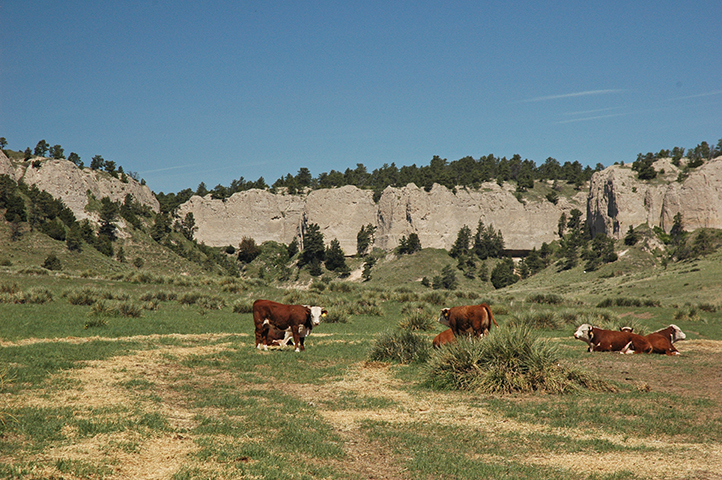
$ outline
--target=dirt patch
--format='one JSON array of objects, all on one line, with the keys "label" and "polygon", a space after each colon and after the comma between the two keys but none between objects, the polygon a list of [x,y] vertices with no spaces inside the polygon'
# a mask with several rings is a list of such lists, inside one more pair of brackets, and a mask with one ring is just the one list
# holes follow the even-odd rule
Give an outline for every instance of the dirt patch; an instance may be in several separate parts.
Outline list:
[{"label": "dirt patch", "polygon": [[10,341],[0,340],[0,347],[24,346],[43,343],[60,343],[83,344],[95,341],[101,341],[116,342],[120,341],[139,342],[156,342],[161,339],[173,339],[187,341],[211,341],[231,337],[246,337],[251,335],[243,333],[227,333],[223,334],[191,334],[187,335],[179,334],[160,334],[142,335],[122,337],[102,337],[98,336],[84,337],[42,338],[28,338],[16,342]]}]

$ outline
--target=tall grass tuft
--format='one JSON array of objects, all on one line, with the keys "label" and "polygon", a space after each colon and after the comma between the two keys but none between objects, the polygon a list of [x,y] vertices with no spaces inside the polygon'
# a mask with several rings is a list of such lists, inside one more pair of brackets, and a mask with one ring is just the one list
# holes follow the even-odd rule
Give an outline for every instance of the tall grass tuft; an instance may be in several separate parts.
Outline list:
[{"label": "tall grass tuft", "polygon": [[0,293],[7,293],[12,294],[16,293],[20,291],[20,289],[17,284],[15,282],[11,283],[4,283],[0,284]]},{"label": "tall grass tuft", "polygon": [[215,297],[203,295],[197,300],[196,304],[203,310],[220,310],[225,307],[225,303],[223,299],[219,297]]},{"label": "tall grass tuft", "polygon": [[349,315],[346,308],[335,308],[330,310],[327,315],[322,319],[323,323],[348,323],[349,319]]},{"label": "tall grass tuft", "polygon": [[196,304],[202,295],[198,292],[186,292],[178,299],[179,303],[185,305],[191,305]]},{"label": "tall grass tuft", "polygon": [[374,361],[387,361],[398,362],[403,364],[418,363],[424,362],[428,359],[431,348],[430,344],[426,338],[407,330],[400,330],[402,331],[387,332],[380,334],[373,343],[369,356],[369,360]]},{"label": "tall grass tuft", "polygon": [[674,317],[675,321],[685,321],[696,322],[703,321],[703,319],[699,314],[699,307],[688,303],[683,307],[675,312]]},{"label": "tall grass tuft", "polygon": [[422,296],[422,300],[428,303],[439,306],[447,304],[447,296],[444,292],[434,291],[434,292],[430,292]]},{"label": "tall grass tuft", "polygon": [[448,347],[433,352],[426,368],[426,384],[434,388],[477,391],[487,393],[502,393],[542,391],[550,393],[568,393],[584,388],[598,390],[613,390],[612,386],[581,371],[562,367],[558,362],[558,354],[555,346],[535,336],[529,327],[496,329],[487,336],[480,340],[460,338]]},{"label": "tall grass tuft", "polygon": [[49,302],[53,300],[52,294],[48,289],[39,287],[34,287],[25,292],[21,291],[15,291],[14,293],[4,292],[0,292],[0,303],[15,304],[41,304]]},{"label": "tall grass tuft", "polygon": [[136,318],[141,317],[143,307],[131,302],[100,299],[93,304],[91,310],[91,314],[97,316],[122,316]]},{"label": "tall grass tuft", "polygon": [[253,302],[247,299],[240,299],[233,303],[232,308],[233,313],[245,314],[253,312]]},{"label": "tall grass tuft", "polygon": [[142,295],[139,299],[142,301],[153,301],[155,300],[163,302],[166,301],[173,301],[177,299],[177,294],[174,292],[169,292],[164,290],[160,290],[155,292],[148,292]]},{"label": "tall grass tuft", "polygon": [[555,294],[536,294],[528,297],[527,301],[531,303],[547,304],[552,305],[558,305],[563,304],[564,300],[562,296]]},{"label": "tall grass tuft", "polygon": [[606,298],[597,305],[598,308],[608,308],[613,306],[628,307],[661,307],[661,301],[654,299],[646,299],[642,300],[637,298],[621,297],[617,297],[615,298]]},{"label": "tall grass tuft", "polygon": [[558,329],[562,327],[563,323],[556,313],[556,312],[548,310],[542,310],[540,311],[531,311],[515,314],[511,318],[507,323],[508,326],[513,327],[526,327],[534,329]]},{"label": "tall grass tuft", "polygon": [[399,326],[402,329],[414,331],[429,331],[435,329],[435,319],[423,311],[416,310],[410,312],[400,321]]}]

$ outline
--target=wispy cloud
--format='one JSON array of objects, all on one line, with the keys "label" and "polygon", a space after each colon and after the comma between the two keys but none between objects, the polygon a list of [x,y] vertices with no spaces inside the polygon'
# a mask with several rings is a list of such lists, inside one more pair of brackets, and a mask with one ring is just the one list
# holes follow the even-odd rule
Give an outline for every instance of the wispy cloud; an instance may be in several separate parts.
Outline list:
[{"label": "wispy cloud", "polygon": [[555,122],[555,124],[566,124],[578,122],[589,121],[601,119],[617,117],[631,115],[636,112],[628,112],[626,113],[621,113],[604,115],[592,116],[566,120]]},{"label": "wispy cloud", "polygon": [[619,106],[617,107],[611,107],[599,109],[590,110],[582,111],[569,112],[565,112],[562,114],[568,116],[587,115],[597,113],[605,112],[609,111],[618,110],[625,107]]},{"label": "wispy cloud", "polygon": [[716,90],[716,91],[686,96],[673,98],[669,100],[673,101],[690,99],[706,97],[718,95],[722,95],[722,90]]},{"label": "wispy cloud", "polygon": [[570,98],[586,96],[604,95],[608,94],[621,93],[626,90],[620,89],[606,89],[604,90],[594,90],[586,91],[555,95],[543,96],[525,100],[522,101],[522,103],[528,103]]},{"label": "wispy cloud", "polygon": [[144,174],[155,173],[156,173],[174,170],[189,168],[200,166],[203,164],[199,164],[195,164],[181,165],[168,167],[157,169],[149,170],[145,170],[138,173]]}]

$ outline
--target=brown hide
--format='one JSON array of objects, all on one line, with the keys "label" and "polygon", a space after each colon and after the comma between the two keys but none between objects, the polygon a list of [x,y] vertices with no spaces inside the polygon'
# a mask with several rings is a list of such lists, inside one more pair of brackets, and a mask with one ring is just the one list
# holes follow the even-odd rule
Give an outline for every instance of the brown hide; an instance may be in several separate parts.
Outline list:
[{"label": "brown hide", "polygon": [[652,347],[652,353],[664,354],[669,355],[679,355],[678,351],[672,344],[669,337],[657,333],[653,333],[646,336],[645,337]]},{"label": "brown hide", "polygon": [[455,338],[453,333],[451,329],[448,329],[436,335],[432,341],[432,345],[434,348],[438,348],[442,345],[454,342]]},{"label": "brown hide", "polygon": [[442,310],[442,318],[448,322],[447,326],[450,328],[455,336],[465,335],[472,336],[482,336],[488,333],[491,327],[492,322],[498,327],[493,317],[490,307],[485,303],[480,305],[458,306]]},{"label": "brown hide", "polygon": [[304,350],[304,346],[300,339],[299,326],[303,326],[307,329],[312,328],[311,321],[311,309],[307,307],[299,305],[287,305],[267,300],[256,300],[253,305],[253,317],[255,328],[256,347],[259,349],[261,344],[267,347],[268,339],[266,336],[268,332],[268,328],[264,328],[264,323],[267,319],[269,325],[282,332],[290,327],[293,335],[294,344],[297,350]]},{"label": "brown hide", "polygon": [[628,348],[630,341],[635,354],[646,353],[651,353],[652,347],[648,340],[640,335],[625,331],[603,330],[593,326],[590,336],[591,344],[591,351],[622,351]]}]

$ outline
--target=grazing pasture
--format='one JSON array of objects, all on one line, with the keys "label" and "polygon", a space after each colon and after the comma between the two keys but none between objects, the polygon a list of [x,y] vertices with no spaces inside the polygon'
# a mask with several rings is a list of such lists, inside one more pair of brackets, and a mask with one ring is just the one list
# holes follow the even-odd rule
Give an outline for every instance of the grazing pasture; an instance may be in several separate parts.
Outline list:
[{"label": "grazing pasture", "polygon": [[[98,279],[0,272],[0,478],[131,479],[293,478],[314,479],[523,478],[534,479],[720,479],[722,470],[722,313],[716,308],[673,305],[669,300],[628,305],[613,300],[601,309],[598,301],[557,295],[551,303],[522,291],[485,295],[501,330],[521,324],[556,352],[559,366],[582,371],[614,387],[607,390],[578,389],[562,395],[543,392],[500,394],[434,389],[427,380],[435,351],[430,348],[432,338],[446,328],[435,321],[441,307],[474,303],[453,293],[438,291],[426,301],[427,292],[354,286],[285,290],[239,279],[165,277]],[[306,340],[306,350],[297,354],[292,347],[256,350],[250,303],[259,298],[325,307],[334,321],[321,323]],[[627,323],[650,332],[675,322],[688,336],[676,344],[681,356],[588,353],[585,345],[571,336],[582,322],[613,329]],[[425,341],[429,355],[408,356],[408,363],[370,359],[379,339],[407,338]],[[433,322],[413,318],[428,311]]]}]

